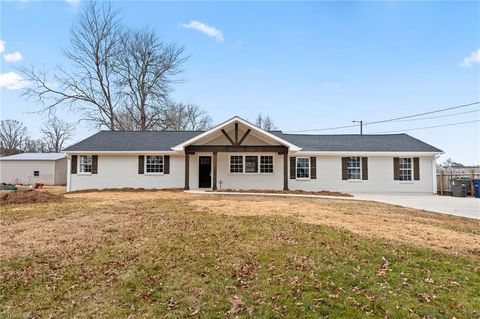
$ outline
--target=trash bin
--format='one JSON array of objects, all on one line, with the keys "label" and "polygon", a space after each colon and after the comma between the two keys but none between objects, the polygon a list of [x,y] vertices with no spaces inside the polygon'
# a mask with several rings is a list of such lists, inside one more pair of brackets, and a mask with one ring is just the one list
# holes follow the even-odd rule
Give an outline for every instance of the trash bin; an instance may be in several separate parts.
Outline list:
[{"label": "trash bin", "polygon": [[451,186],[452,196],[457,197],[465,197],[467,196],[467,192],[470,185],[470,180],[462,179],[452,179],[451,182]]},{"label": "trash bin", "polygon": [[480,198],[480,179],[473,179],[472,182],[473,180],[474,188],[474,195],[476,198]]}]

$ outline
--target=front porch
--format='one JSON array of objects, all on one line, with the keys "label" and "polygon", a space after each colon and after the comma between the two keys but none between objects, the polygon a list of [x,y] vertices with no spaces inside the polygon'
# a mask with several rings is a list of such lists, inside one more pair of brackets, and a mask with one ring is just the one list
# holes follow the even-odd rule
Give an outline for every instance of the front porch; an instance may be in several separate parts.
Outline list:
[{"label": "front porch", "polygon": [[[187,146],[185,152],[185,182],[184,189],[188,190],[192,188],[205,188],[215,190],[224,188],[241,189],[249,189],[256,188],[263,189],[279,189],[288,190],[288,148],[280,145],[274,146],[239,146],[235,147],[229,146],[197,145]],[[231,172],[231,156],[242,157],[242,168],[243,172]],[[257,165],[251,172],[247,172],[243,166],[247,165],[245,158],[257,160]],[[262,172],[262,162],[264,158],[271,158],[271,172]]]},{"label": "front porch", "polygon": [[185,180],[184,189],[188,190],[192,187],[205,188],[215,190],[224,188],[239,189],[271,189],[288,190],[288,156],[290,152],[298,152],[300,148],[277,136],[272,132],[266,131],[238,117],[235,117],[173,148],[174,151],[183,151],[185,155]]}]

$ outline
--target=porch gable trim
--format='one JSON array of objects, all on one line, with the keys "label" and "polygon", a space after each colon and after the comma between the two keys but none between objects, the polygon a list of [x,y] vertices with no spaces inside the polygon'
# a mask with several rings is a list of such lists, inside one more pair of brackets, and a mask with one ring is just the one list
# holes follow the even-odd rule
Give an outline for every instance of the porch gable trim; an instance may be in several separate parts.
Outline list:
[{"label": "porch gable trim", "polygon": [[182,151],[186,150],[186,147],[208,136],[214,132],[224,130],[223,128],[228,125],[234,123],[239,123],[244,125],[250,130],[255,130],[288,148],[291,151],[296,152],[302,149],[298,146],[293,144],[263,129],[258,127],[251,123],[237,116],[236,116],[220,124],[209,130],[171,148],[176,151]]}]

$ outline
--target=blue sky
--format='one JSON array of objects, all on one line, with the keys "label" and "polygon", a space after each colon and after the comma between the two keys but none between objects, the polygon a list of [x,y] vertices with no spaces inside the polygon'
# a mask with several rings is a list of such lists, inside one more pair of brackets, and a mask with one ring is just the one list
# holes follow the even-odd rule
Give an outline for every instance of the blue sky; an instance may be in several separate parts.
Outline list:
[{"label": "blue sky", "polygon": [[[354,120],[376,121],[480,101],[480,2],[242,2],[209,2],[205,3],[138,1],[134,2],[113,2],[114,7],[120,9],[126,25],[141,27],[147,25],[157,30],[162,39],[183,45],[191,57],[184,66],[183,82],[174,87],[173,97],[179,101],[197,104],[206,109],[217,123],[236,114],[252,121],[259,112],[270,115],[281,130],[288,131],[325,128],[348,125]],[[20,120],[26,123],[33,136],[38,136],[42,115],[32,114],[39,106],[22,98],[16,88],[15,67],[33,65],[52,70],[56,64],[66,64],[60,49],[68,46],[69,30],[78,17],[80,3],[64,1],[43,2],[42,1],[0,2],[0,39],[4,45],[1,60],[1,117]],[[449,157],[467,164],[480,163],[480,122],[463,125],[405,132],[444,150],[446,154],[441,159]],[[479,112],[470,112],[454,116],[365,126],[365,133],[408,130],[415,128],[479,120]],[[97,131],[92,127],[84,125],[77,130],[76,141]],[[479,105],[433,115],[442,115],[479,110]],[[74,112],[59,111],[59,115],[67,120],[79,118]],[[334,134],[359,132],[356,128],[319,132]]]}]

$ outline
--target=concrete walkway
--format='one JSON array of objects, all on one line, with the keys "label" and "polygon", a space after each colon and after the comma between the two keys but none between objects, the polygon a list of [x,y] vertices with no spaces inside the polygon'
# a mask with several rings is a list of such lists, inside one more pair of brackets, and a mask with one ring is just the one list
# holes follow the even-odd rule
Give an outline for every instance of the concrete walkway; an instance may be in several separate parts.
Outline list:
[{"label": "concrete walkway", "polygon": [[317,195],[299,194],[265,193],[208,192],[201,190],[190,190],[186,193],[210,195],[257,196],[289,197],[334,199],[341,200],[350,200],[373,201],[419,209],[433,212],[442,213],[458,216],[480,219],[480,199],[471,197],[463,198],[425,194],[385,194],[363,193],[353,193],[354,197],[328,196]]},{"label": "concrete walkway", "polygon": [[469,197],[459,198],[460,197],[443,196],[424,194],[381,194],[359,193],[354,195],[356,199],[371,200],[391,204],[425,210],[435,212],[471,218],[480,219],[480,198]]}]

